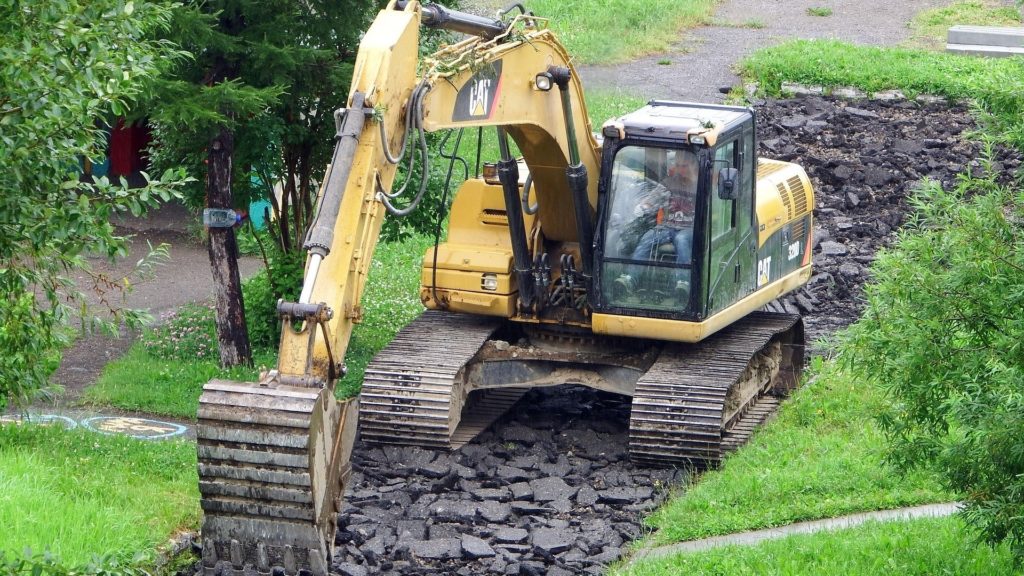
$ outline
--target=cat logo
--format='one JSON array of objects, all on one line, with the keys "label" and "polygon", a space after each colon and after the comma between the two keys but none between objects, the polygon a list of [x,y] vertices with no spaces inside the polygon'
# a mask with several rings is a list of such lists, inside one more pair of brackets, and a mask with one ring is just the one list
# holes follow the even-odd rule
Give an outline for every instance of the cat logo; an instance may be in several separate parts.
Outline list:
[{"label": "cat logo", "polygon": [[471,121],[491,118],[501,90],[501,77],[502,61],[498,60],[478,70],[458,91],[452,116],[453,121]]},{"label": "cat logo", "polygon": [[484,117],[488,116],[488,108],[490,104],[490,93],[492,80],[489,78],[478,78],[475,82],[471,82],[471,85],[469,94],[468,115],[474,117]]},{"label": "cat logo", "polygon": [[772,257],[768,256],[758,262],[757,275],[757,287],[759,288],[769,283]]}]

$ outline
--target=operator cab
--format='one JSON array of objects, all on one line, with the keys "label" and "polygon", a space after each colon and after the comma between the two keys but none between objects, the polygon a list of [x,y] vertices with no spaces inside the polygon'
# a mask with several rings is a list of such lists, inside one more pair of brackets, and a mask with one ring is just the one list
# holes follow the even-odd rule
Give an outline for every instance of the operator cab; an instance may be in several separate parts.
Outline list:
[{"label": "operator cab", "polygon": [[654,101],[644,108],[606,123],[601,133],[604,137],[595,250],[595,289],[590,300],[595,312],[696,321],[706,318],[753,291],[752,274],[755,247],[754,172],[754,113],[748,108]]}]

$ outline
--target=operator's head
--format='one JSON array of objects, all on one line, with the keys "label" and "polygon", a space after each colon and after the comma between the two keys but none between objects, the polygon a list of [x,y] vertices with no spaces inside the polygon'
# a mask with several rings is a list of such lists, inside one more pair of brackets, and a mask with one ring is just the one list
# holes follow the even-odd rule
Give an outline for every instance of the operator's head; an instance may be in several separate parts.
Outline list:
[{"label": "operator's head", "polygon": [[692,153],[682,150],[676,150],[673,155],[672,161],[667,174],[669,178],[683,184],[683,188],[689,189],[695,185],[697,172],[696,169],[696,158]]}]

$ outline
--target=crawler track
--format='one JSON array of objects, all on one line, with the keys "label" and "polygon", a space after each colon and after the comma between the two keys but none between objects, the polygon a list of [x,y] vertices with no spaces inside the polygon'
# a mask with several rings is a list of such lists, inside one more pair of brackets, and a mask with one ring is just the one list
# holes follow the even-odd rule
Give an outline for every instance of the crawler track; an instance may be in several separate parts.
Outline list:
[{"label": "crawler track", "polygon": [[[679,465],[699,461],[714,463],[747,440],[755,427],[767,417],[778,403],[769,395],[784,392],[798,381],[803,362],[803,328],[799,316],[756,312],[699,344],[667,346],[653,366],[637,383],[633,399],[630,423],[630,455],[635,461],[657,465]],[[762,363],[771,365],[769,369],[747,367],[774,352],[779,357]],[[734,390],[745,381],[751,382],[749,393],[736,398]]]},{"label": "crawler track", "polygon": [[[393,341],[366,368],[361,396],[360,423],[361,435],[367,442],[426,446],[438,448],[455,449],[465,444],[499,417],[526,392],[525,388],[509,388],[481,391],[470,396],[462,381],[462,369],[476,354],[501,323],[497,319],[433,311],[427,311],[400,331]],[[471,404],[464,421],[461,418],[467,399]]]}]

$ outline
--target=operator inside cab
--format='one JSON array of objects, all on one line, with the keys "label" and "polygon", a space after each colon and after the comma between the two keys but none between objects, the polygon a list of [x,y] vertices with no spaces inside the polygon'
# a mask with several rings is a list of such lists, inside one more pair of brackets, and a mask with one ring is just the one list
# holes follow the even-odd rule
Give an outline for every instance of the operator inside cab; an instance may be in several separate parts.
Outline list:
[{"label": "operator inside cab", "polygon": [[617,305],[682,311],[689,305],[690,270],[693,257],[694,220],[698,182],[698,158],[690,149],[669,149],[637,146],[620,149],[615,157],[610,193],[611,212],[605,234],[605,293]]}]

